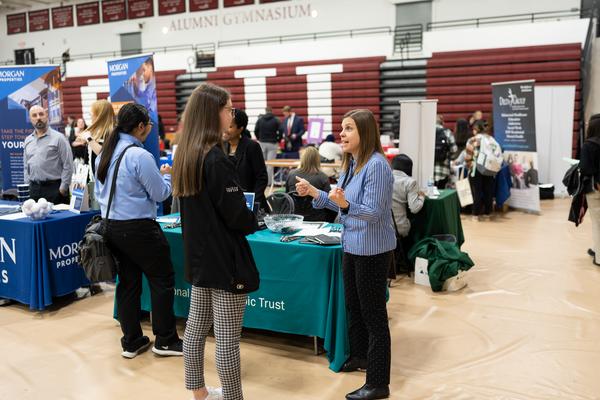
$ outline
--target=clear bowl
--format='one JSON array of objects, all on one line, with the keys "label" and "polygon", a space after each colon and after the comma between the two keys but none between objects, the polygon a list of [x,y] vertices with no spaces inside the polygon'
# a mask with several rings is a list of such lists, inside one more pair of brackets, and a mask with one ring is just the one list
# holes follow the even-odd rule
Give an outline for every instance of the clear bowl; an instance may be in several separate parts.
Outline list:
[{"label": "clear bowl", "polygon": [[264,216],[264,221],[268,229],[273,232],[278,233],[290,234],[300,229],[304,220],[304,216],[293,214],[272,214]]}]

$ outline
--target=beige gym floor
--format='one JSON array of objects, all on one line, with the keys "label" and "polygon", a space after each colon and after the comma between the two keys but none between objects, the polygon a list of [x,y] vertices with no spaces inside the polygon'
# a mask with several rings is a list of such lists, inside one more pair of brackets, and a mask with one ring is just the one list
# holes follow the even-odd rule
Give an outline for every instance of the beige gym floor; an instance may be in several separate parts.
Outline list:
[{"label": "beige gym floor", "polygon": [[[594,266],[586,251],[592,242],[589,215],[579,229],[567,221],[569,200],[542,201],[543,211],[541,217],[513,211],[491,222],[475,222],[463,217],[466,242],[463,249],[469,253],[477,265],[470,272],[468,287],[457,293],[433,294],[429,289],[413,285],[408,279],[400,280],[392,289],[388,308],[392,338],[392,399],[566,399],[571,400],[600,399],[600,267]],[[44,312],[33,312],[21,305],[0,306],[0,400],[57,399],[96,400],[107,399],[190,399],[190,395],[183,387],[183,358],[160,359],[148,352],[132,360],[120,358],[120,329],[112,318],[113,290],[107,290],[95,296],[76,301],[66,300]],[[326,357],[312,355],[312,339],[251,331],[243,333],[242,362],[245,399],[269,400],[344,399],[344,394],[364,384],[364,373],[338,374],[329,371]],[[209,385],[219,385],[214,360],[214,339],[207,343],[206,377]],[[149,324],[144,322],[145,333],[151,336]]]}]

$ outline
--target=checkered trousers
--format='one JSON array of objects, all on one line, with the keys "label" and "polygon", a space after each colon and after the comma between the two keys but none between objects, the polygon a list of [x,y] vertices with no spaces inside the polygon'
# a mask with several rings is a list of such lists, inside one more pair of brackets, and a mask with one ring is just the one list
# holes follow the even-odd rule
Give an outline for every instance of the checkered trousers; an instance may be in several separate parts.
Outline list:
[{"label": "checkered trousers", "polygon": [[241,377],[240,356],[239,344],[241,335],[242,322],[247,298],[247,294],[235,294],[221,290],[192,286],[190,309],[185,331],[183,347],[185,371],[185,382],[187,390],[195,390],[205,387],[204,374],[204,358],[205,340],[213,323],[216,345],[216,366],[223,390],[223,400],[243,400]]}]

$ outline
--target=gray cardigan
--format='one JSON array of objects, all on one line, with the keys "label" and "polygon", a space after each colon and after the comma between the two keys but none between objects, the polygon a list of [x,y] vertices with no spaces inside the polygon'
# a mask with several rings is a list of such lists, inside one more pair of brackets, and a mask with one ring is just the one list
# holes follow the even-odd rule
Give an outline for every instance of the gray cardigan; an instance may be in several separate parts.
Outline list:
[{"label": "gray cardigan", "polygon": [[419,213],[424,203],[424,197],[419,194],[419,188],[416,180],[399,170],[393,170],[393,177],[394,179],[393,188],[392,209],[400,237],[406,237],[410,231],[411,225],[407,215],[407,206],[413,214]]}]

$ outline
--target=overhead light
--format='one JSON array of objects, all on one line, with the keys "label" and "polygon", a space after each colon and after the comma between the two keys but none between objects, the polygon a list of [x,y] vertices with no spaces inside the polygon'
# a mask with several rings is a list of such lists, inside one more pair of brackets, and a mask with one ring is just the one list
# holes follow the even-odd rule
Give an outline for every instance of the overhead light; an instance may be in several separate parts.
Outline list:
[{"label": "overhead light", "polygon": [[316,10],[312,10],[311,15],[313,18],[317,18],[318,16],[318,11]]},{"label": "overhead light", "polygon": [[162,28],[162,33],[166,35],[167,33],[168,35],[169,29],[169,28],[165,26],[165,27]]}]

